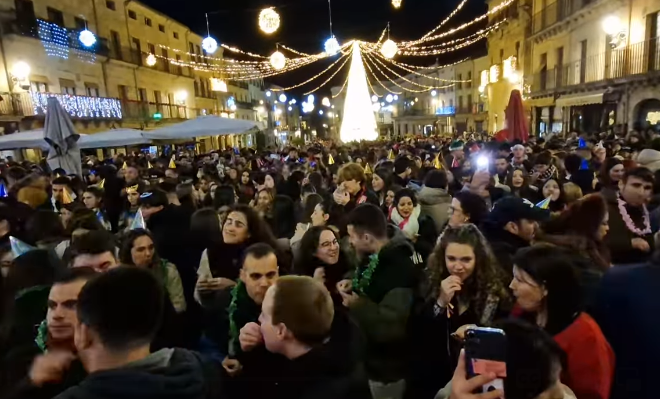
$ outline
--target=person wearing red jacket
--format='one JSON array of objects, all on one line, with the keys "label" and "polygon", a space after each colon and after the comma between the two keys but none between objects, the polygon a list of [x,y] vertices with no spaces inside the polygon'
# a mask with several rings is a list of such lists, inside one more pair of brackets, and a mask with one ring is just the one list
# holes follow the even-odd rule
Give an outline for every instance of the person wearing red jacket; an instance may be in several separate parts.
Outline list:
[{"label": "person wearing red jacket", "polygon": [[517,305],[522,311],[521,317],[525,318],[541,327],[551,335],[566,354],[566,366],[562,372],[561,381],[574,391],[578,399],[609,399],[614,370],[615,360],[614,353],[597,323],[587,313],[583,312],[583,291],[576,273],[576,265],[580,260],[578,255],[561,248],[544,244],[521,249],[514,258],[513,279],[510,285],[516,299]]}]

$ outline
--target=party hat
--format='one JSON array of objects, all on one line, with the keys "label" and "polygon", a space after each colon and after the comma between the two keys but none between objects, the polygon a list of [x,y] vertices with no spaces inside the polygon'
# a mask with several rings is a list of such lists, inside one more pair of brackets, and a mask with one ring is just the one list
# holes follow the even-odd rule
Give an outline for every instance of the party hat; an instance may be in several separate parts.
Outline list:
[{"label": "party hat", "polygon": [[587,146],[585,140],[581,138],[579,138],[578,143],[578,149],[583,149],[587,148]]},{"label": "party hat", "polygon": [[373,172],[369,164],[370,163],[367,163],[364,169],[364,173],[367,174],[373,174]]},{"label": "party hat", "polygon": [[444,169],[443,163],[440,160],[440,154],[439,152],[434,161],[434,167],[437,169]]},{"label": "party hat", "polygon": [[328,165],[332,165],[335,164],[334,158],[333,158],[331,154],[329,154],[328,157]]},{"label": "party hat", "polygon": [[102,179],[97,185],[98,188],[103,189],[104,189],[105,179]]},{"label": "party hat", "polygon": [[61,201],[64,205],[72,203],[74,200],[69,189],[65,187],[65,188],[63,191],[62,197],[62,201]]},{"label": "party hat", "polygon": [[4,182],[0,182],[0,197],[2,197],[3,198],[8,196],[8,193],[5,185]]},{"label": "party hat", "polygon": [[130,226],[130,230],[141,229],[146,229],[146,224],[141,210],[140,208],[137,212],[135,217],[132,221]]},{"label": "party hat", "polygon": [[130,186],[125,189],[127,193],[133,192],[137,192],[139,188],[139,186],[137,183],[136,185]]},{"label": "party hat", "polygon": [[148,161],[147,163],[148,169],[153,169],[153,165]]},{"label": "party hat", "polygon": [[12,252],[15,258],[16,258],[30,251],[38,249],[12,236],[9,236],[10,244]]},{"label": "party hat", "polygon": [[551,197],[549,197],[540,202],[535,205],[538,208],[546,210],[548,209],[551,201]]},{"label": "party hat", "polygon": [[388,158],[388,159],[392,160],[396,158],[395,157],[393,150],[392,149],[389,151]]},{"label": "party hat", "polygon": [[589,164],[587,160],[583,158],[580,166],[580,170],[588,170],[589,168]]},{"label": "party hat", "polygon": [[176,157],[172,156],[172,158],[171,158],[169,163],[168,168],[172,169],[176,169],[176,164],[174,158]]},{"label": "party hat", "polygon": [[122,169],[127,169],[128,167],[127,163],[125,160],[122,166]]},{"label": "party hat", "polygon": [[246,167],[247,165],[247,170],[252,171],[252,161],[248,161]]}]

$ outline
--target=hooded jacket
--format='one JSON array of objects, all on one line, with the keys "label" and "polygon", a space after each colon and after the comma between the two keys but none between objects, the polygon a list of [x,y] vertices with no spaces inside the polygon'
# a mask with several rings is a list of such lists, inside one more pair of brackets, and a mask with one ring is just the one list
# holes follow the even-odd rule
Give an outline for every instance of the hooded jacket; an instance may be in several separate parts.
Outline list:
[{"label": "hooded jacket", "polygon": [[432,218],[438,232],[442,231],[449,218],[448,212],[452,202],[452,198],[446,190],[423,186],[418,195],[418,200],[421,207],[422,213]]},{"label": "hooded jacket", "polygon": [[[359,294],[359,299],[350,306],[349,312],[367,338],[366,367],[369,379],[387,383],[394,382],[406,377],[406,342],[407,324],[420,274],[419,257],[410,241],[405,238],[396,228],[390,227],[390,241],[378,252],[378,263],[364,292]],[[368,267],[368,259],[357,269],[357,275],[363,279]]]},{"label": "hooded jacket", "polygon": [[55,399],[191,399],[218,398],[219,390],[219,372],[212,366],[203,362],[199,355],[182,349],[163,349],[150,355],[146,358],[117,369],[101,371],[91,374],[77,386],[73,387],[58,395]]}]

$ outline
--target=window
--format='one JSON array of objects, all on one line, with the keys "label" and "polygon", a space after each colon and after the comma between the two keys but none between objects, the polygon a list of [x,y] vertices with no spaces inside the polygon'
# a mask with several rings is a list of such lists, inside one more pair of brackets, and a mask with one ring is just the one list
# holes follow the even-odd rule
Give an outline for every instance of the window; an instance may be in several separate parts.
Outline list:
[{"label": "window", "polygon": [[132,20],[136,20],[137,19],[137,15],[135,11],[131,10],[129,10],[128,13],[129,18],[134,19]]},{"label": "window", "polygon": [[189,51],[191,59],[192,60],[194,56],[195,52],[194,44],[191,42],[189,42]]},{"label": "window", "polygon": [[473,111],[472,95],[470,94],[468,94],[467,97],[467,108],[469,113],[472,113]]},{"label": "window", "polygon": [[175,39],[179,39],[179,35],[178,32],[173,32],[173,38]]},{"label": "window", "polygon": [[106,7],[111,10],[115,11],[116,9],[115,2],[110,0],[107,0],[106,3]]},{"label": "window", "polygon": [[500,63],[503,62],[504,56],[504,50],[502,49],[500,49]]},{"label": "window", "polygon": [[458,79],[456,80],[460,81],[458,82],[457,83],[457,88],[458,90],[462,89],[462,82],[459,82],[462,80],[463,78],[462,79],[462,74],[458,74]]},{"label": "window", "polygon": [[150,27],[152,26],[152,20],[150,18],[146,17],[144,19],[145,26],[146,25]]},{"label": "window", "polygon": [[520,46],[520,42],[518,41],[516,41],[515,46],[515,51],[516,59],[520,58],[519,57]]},{"label": "window", "polygon": [[156,90],[154,92],[154,97],[155,101],[157,104],[161,104],[162,102],[162,95],[160,91]]},{"label": "window", "polygon": [[89,97],[99,97],[99,88],[98,84],[95,83],[85,82],[85,87],[86,95]]},{"label": "window", "polygon": [[159,27],[159,31],[164,33],[165,31],[165,26],[161,24],[159,24],[158,29]]},{"label": "window", "polygon": [[197,62],[200,63],[202,62],[201,50],[199,45],[195,45],[196,52],[197,56]]},{"label": "window", "polygon": [[118,94],[119,98],[123,100],[127,100],[128,98],[128,87],[124,85],[118,85]]},{"label": "window", "polygon": [[110,30],[111,42],[111,47],[114,52],[116,57],[121,60],[122,59],[121,46],[120,37],[118,33],[118,32]]},{"label": "window", "polygon": [[138,100],[141,102],[146,102],[148,101],[147,96],[147,92],[145,88],[138,88]]},{"label": "window", "polygon": [[73,80],[67,79],[59,79],[60,87],[62,95],[63,94],[76,95],[76,90],[75,83]]},{"label": "window", "polygon": [[31,81],[30,84],[31,91],[44,93],[48,92],[48,87],[47,83],[36,81]]},{"label": "window", "polygon": [[458,109],[459,107],[458,113],[463,113],[464,109],[463,96],[459,96],[458,101]]},{"label": "window", "polygon": [[182,75],[182,68],[180,64],[181,60],[181,56],[178,54],[176,54],[176,60],[179,65],[177,65],[177,74]]},{"label": "window", "polygon": [[74,17],[75,29],[78,30],[83,30],[87,28],[87,22],[85,19],[78,17]]},{"label": "window", "polygon": [[149,43],[146,45],[148,46],[148,50],[150,54],[154,54],[155,56],[156,52],[155,47],[153,44]]},{"label": "window", "polygon": [[466,83],[466,88],[470,89],[472,86],[472,71],[468,71],[467,76],[468,83],[467,81]]},{"label": "window", "polygon": [[48,19],[51,22],[61,26],[64,26],[64,17],[62,11],[49,7],[47,7],[47,11]]}]

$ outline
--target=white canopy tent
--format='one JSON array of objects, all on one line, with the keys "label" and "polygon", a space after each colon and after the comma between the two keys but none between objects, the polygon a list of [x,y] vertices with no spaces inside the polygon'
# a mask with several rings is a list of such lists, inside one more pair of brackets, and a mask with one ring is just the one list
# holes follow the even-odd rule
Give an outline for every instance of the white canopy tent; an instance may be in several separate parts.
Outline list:
[{"label": "white canopy tent", "polygon": [[176,124],[167,126],[162,128],[143,132],[142,135],[147,138],[157,140],[171,140],[190,139],[198,137],[246,133],[251,130],[258,130],[259,127],[256,121],[251,121],[236,119],[224,118],[216,116],[200,116],[200,117]]},{"label": "white canopy tent", "polygon": [[[38,148],[45,151],[50,148],[48,144],[44,139],[44,129],[35,129],[37,130],[24,131],[0,136],[0,150],[6,150],[26,148]],[[87,135],[81,134],[81,138]]]},{"label": "white canopy tent", "polygon": [[143,144],[149,144],[153,141],[144,137],[142,130],[130,129],[114,129],[108,131],[87,135],[81,138],[78,143],[81,149],[100,148],[119,147]]}]

